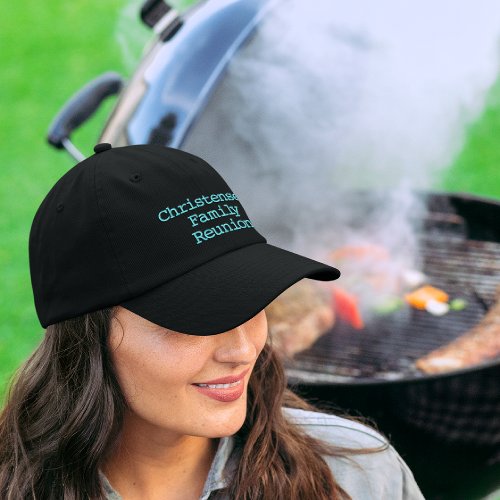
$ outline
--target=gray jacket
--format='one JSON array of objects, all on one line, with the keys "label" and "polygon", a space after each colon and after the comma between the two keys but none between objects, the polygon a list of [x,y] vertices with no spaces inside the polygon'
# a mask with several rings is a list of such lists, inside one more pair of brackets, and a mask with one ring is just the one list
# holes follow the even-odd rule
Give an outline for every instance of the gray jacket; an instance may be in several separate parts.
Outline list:
[{"label": "gray jacket", "polygon": [[[390,445],[385,451],[362,455],[350,455],[350,459],[325,456],[325,460],[329,465],[336,480],[345,491],[355,500],[420,500],[424,498],[409,468],[393,447]],[[338,416],[289,408],[282,409],[287,418],[303,428],[308,434],[338,446],[371,448],[379,446],[387,442],[379,433],[361,424]],[[220,438],[218,448],[205,483],[200,500],[207,500],[213,491],[225,488],[228,482],[223,475],[231,477],[238,464],[239,451],[233,437]],[[107,495],[107,500],[122,500],[121,496],[112,487],[102,472],[101,476]]]}]

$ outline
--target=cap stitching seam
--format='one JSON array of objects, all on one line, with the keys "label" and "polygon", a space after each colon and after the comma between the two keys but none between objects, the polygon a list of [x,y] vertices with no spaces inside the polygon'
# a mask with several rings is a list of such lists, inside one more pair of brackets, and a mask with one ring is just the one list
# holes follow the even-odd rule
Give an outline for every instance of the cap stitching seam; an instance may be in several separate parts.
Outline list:
[{"label": "cap stitching seam", "polygon": [[113,256],[116,262],[123,284],[126,286],[128,293],[130,293],[129,285],[126,279],[121,266],[117,255],[111,238],[109,234],[101,211],[101,207],[99,202],[99,198],[97,194],[97,184],[96,179],[97,165],[103,160],[98,157],[94,165],[93,178],[94,189],[94,193],[96,200],[98,214],[105,234]]}]

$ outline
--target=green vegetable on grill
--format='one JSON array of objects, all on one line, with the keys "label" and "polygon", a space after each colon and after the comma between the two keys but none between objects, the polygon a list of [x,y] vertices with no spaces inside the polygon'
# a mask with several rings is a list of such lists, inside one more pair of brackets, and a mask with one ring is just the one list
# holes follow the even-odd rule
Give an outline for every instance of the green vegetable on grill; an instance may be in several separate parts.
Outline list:
[{"label": "green vegetable on grill", "polygon": [[390,297],[385,300],[374,307],[374,312],[381,315],[386,315],[391,314],[395,312],[400,309],[404,304],[403,298],[395,297]]},{"label": "green vegetable on grill", "polygon": [[456,311],[460,311],[466,308],[468,304],[466,300],[462,298],[456,298],[452,300],[451,300],[449,304],[450,306],[450,310]]}]

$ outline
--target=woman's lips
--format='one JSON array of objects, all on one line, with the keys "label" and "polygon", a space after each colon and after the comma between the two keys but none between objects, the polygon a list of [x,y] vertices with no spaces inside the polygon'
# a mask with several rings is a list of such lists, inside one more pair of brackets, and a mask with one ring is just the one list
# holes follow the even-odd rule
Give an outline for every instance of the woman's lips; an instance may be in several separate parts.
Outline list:
[{"label": "woman's lips", "polygon": [[193,384],[196,390],[207,396],[219,401],[224,402],[229,402],[234,401],[241,397],[245,388],[245,385],[243,379],[232,384],[225,384],[230,386],[229,387],[223,388],[219,388],[205,387]]},{"label": "woman's lips", "polygon": [[196,383],[196,385],[202,384],[205,385],[228,384],[236,382],[243,379],[250,369],[251,368],[248,368],[241,373],[237,375],[231,375],[212,380]]},{"label": "woman's lips", "polygon": [[224,402],[234,401],[242,396],[245,388],[244,378],[250,369],[250,367],[238,375],[228,376],[200,383],[192,384],[198,391],[213,399]]}]

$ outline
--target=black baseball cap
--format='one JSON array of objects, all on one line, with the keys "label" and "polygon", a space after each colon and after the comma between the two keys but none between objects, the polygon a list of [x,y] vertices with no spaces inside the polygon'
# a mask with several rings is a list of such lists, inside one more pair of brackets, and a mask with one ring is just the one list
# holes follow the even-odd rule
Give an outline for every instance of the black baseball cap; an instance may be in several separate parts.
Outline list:
[{"label": "black baseball cap", "polygon": [[34,217],[29,238],[30,271],[36,310],[42,327],[100,309],[119,305],[165,328],[193,335],[210,335],[225,332],[249,320],[292,284],[305,277],[323,281],[334,280],[341,275],[335,268],[270,244],[255,228],[236,195],[214,168],[201,158],[180,150],[152,144],[115,147],[103,142],[94,147],[95,154],[77,164],[59,179],[42,202]]}]

